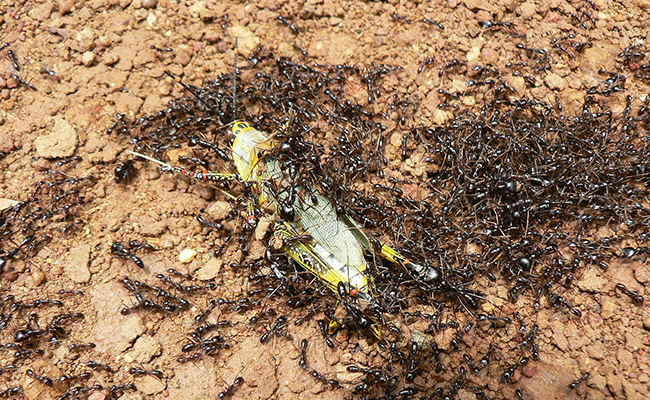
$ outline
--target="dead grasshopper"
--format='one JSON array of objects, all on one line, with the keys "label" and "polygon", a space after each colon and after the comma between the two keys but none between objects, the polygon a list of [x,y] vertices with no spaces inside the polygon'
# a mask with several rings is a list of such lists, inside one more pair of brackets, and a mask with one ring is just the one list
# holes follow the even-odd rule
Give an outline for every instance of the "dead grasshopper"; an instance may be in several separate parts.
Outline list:
[{"label": "dead grasshopper", "polygon": [[[273,233],[283,241],[283,250],[295,262],[316,276],[338,296],[347,312],[357,326],[381,339],[381,314],[368,311],[378,305],[374,295],[373,281],[367,273],[368,264],[364,254],[373,253],[407,269],[426,282],[437,281],[441,276],[436,268],[423,266],[413,262],[393,248],[367,235],[349,215],[338,215],[332,203],[316,189],[302,185],[295,187],[278,187],[281,182],[288,182],[273,150],[278,144],[274,137],[256,129],[245,121],[235,121],[230,129],[232,156],[238,173],[226,173],[207,171],[194,172],[182,167],[170,165],[139,153],[131,153],[159,164],[164,170],[187,175],[195,179],[206,181],[230,181],[247,182],[256,196],[261,210],[267,210],[273,222]],[[332,321],[330,328],[338,326],[339,321]],[[302,195],[295,196],[296,191]]]}]

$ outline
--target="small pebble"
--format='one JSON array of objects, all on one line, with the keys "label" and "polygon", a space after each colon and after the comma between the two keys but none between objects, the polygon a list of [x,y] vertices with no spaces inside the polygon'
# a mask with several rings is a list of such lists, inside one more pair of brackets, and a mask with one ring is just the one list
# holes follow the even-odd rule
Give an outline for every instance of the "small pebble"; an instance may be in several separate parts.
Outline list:
[{"label": "small pebble", "polygon": [[179,261],[182,263],[189,263],[194,259],[197,254],[196,250],[190,249],[184,249],[179,255]]},{"label": "small pebble", "polygon": [[553,90],[563,91],[566,87],[566,83],[565,79],[554,73],[549,73],[544,80],[548,87]]},{"label": "small pebble", "polygon": [[208,280],[214,279],[219,273],[224,262],[221,259],[211,258],[196,272],[196,278],[203,281]]},{"label": "small pebble", "polygon": [[210,203],[206,209],[206,213],[212,220],[216,222],[220,221],[224,219],[228,216],[232,209],[231,205],[225,201],[215,201]]},{"label": "small pebble", "polygon": [[27,282],[28,283],[28,287],[33,288],[38,286],[44,282],[46,277],[43,271],[39,270],[33,270]]},{"label": "small pebble", "polygon": [[107,65],[111,66],[117,63],[120,59],[119,55],[114,53],[108,53],[104,58],[104,63]]},{"label": "small pebble", "polygon": [[87,67],[89,67],[94,63],[95,59],[95,55],[93,52],[89,51],[82,53],[82,64]]},{"label": "small pebble", "polygon": [[137,377],[134,382],[138,391],[142,392],[147,395],[152,395],[158,393],[162,391],[166,388],[166,383],[162,381],[156,377],[149,375],[144,375],[146,376]]},{"label": "small pebble", "polygon": [[650,330],[650,316],[648,316],[643,319],[643,326],[646,330]]},{"label": "small pebble", "polygon": [[10,208],[16,205],[17,204],[19,204],[19,201],[11,199],[0,198],[0,211]]},{"label": "small pebble", "polygon": [[601,313],[601,317],[604,319],[608,319],[615,315],[617,307],[613,302],[607,300],[602,304]]},{"label": "small pebble", "polygon": [[158,1],[159,0],[143,0],[142,5],[143,8],[146,9],[152,9],[157,7]]},{"label": "small pebble", "polygon": [[19,83],[19,82],[16,78],[10,77],[12,78],[7,79],[6,84],[7,88],[12,89],[18,87]]},{"label": "small pebble", "polygon": [[94,392],[86,399],[91,400],[104,400],[106,397],[104,393],[100,392]]}]

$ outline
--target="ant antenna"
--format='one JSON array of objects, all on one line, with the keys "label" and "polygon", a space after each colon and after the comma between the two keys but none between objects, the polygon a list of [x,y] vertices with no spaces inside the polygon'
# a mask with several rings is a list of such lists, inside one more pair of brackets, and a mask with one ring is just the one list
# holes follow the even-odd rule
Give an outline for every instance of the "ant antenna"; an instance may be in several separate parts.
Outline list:
[{"label": "ant antenna", "polygon": [[233,120],[236,120],[236,92],[237,74],[238,46],[238,37],[236,37],[235,40],[235,45],[234,64],[233,85]]},{"label": "ant antenna", "polygon": [[217,115],[219,115],[218,110],[213,106],[204,100],[194,86],[186,84],[187,83],[182,82],[180,78],[174,75],[167,70],[163,68],[163,72],[179,84],[192,95],[201,103],[205,106],[211,110]]}]

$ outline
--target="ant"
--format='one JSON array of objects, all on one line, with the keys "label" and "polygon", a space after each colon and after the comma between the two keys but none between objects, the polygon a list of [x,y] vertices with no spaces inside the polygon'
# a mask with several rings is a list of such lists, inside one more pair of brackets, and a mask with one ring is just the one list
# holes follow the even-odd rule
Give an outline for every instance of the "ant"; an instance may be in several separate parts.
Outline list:
[{"label": "ant", "polygon": [[39,72],[52,78],[58,78],[58,73],[57,75],[56,71],[48,69],[47,67],[43,66],[39,71]]},{"label": "ant", "polygon": [[299,363],[300,367],[304,370],[308,370],[309,368],[308,367],[306,355],[307,351],[308,343],[307,339],[302,339],[301,342],[301,354]]},{"label": "ant", "polygon": [[79,156],[74,156],[57,162],[57,167],[61,167],[74,162],[80,161],[82,158]]},{"label": "ant", "polygon": [[629,289],[623,284],[619,283],[618,282],[615,286],[615,287],[629,297],[635,305],[640,306],[642,306],[644,301],[644,297],[637,292]]},{"label": "ant", "polygon": [[323,336],[327,346],[333,349],[335,347],[334,343],[328,335],[328,331],[327,326],[325,320],[318,320],[317,322],[319,331],[320,331]]},{"label": "ant", "polygon": [[24,329],[16,331],[14,336],[14,340],[16,343],[25,342],[30,342],[34,340],[49,334],[55,339],[60,339],[65,335],[65,331],[62,327],[54,326],[46,329]]},{"label": "ant", "polygon": [[[349,290],[345,283],[339,281],[337,288],[338,295],[341,300],[341,303],[347,314],[355,325],[363,331],[366,332],[370,332],[374,325],[376,325],[372,318],[366,315],[366,312],[360,309],[358,304],[356,304],[359,300],[364,301],[366,300],[357,294],[357,290]],[[336,317],[332,319],[336,322]]]},{"label": "ant", "polygon": [[292,33],[297,35],[299,32],[297,28],[285,17],[281,15],[278,16],[278,21],[289,28],[292,32]]},{"label": "ant", "polygon": [[439,73],[439,77],[442,77],[447,70],[453,68],[466,65],[466,62],[458,59],[454,59],[448,63],[443,67],[440,69]]},{"label": "ant", "polygon": [[38,89],[32,84],[24,80],[20,75],[16,74],[12,74],[12,78],[16,79],[18,82],[27,87],[35,91],[38,91]]},{"label": "ant", "polygon": [[312,377],[313,377],[317,380],[322,382],[328,384],[333,387],[338,387],[339,385],[339,381],[334,379],[328,379],[321,374],[317,371],[313,369],[310,373]]},{"label": "ant", "polygon": [[36,380],[49,387],[53,387],[54,386],[54,382],[51,378],[37,374],[34,370],[28,368],[25,372],[26,374]]},{"label": "ant", "polygon": [[503,27],[508,28],[513,28],[515,25],[511,22],[491,21],[487,20],[489,21],[480,21],[479,24],[482,28],[490,29],[493,28],[499,28]]},{"label": "ant", "polygon": [[8,50],[7,53],[8,58],[9,58],[12,63],[12,65],[16,72],[17,72],[21,71],[21,67],[18,61],[17,57],[13,51],[14,50]]},{"label": "ant", "polygon": [[579,384],[587,379],[590,375],[590,373],[589,372],[585,372],[582,376],[568,384],[568,388],[571,390],[575,389]]},{"label": "ant", "polygon": [[270,329],[264,334],[262,336],[260,340],[261,343],[264,344],[269,340],[272,335],[278,334],[290,339],[290,335],[283,331],[286,326],[286,317],[282,314],[276,321]]},{"label": "ant", "polygon": [[57,292],[57,293],[62,295],[67,294],[73,294],[83,296],[84,294],[84,292],[77,290],[62,289]]},{"label": "ant", "polygon": [[114,385],[109,388],[109,399],[116,399],[122,396],[127,390],[130,391],[135,391],[137,390],[136,386],[132,383],[128,384],[122,384]]},{"label": "ant", "polygon": [[17,370],[19,368],[18,366],[13,364],[8,364],[10,365],[5,365],[0,367],[0,374]]},{"label": "ant", "polygon": [[86,363],[86,365],[95,371],[102,371],[102,370],[110,373],[114,373],[115,371],[113,368],[107,365],[96,362],[91,360]]},{"label": "ant", "polygon": [[407,23],[411,23],[412,21],[408,18],[394,12],[391,14],[391,18],[395,21],[402,21]]},{"label": "ant", "polygon": [[513,365],[506,369],[506,371],[502,373],[501,378],[501,382],[506,383],[510,382],[511,379],[517,369],[518,368],[523,365],[527,364],[529,362],[529,358],[524,356],[521,360]]},{"label": "ant", "polygon": [[116,129],[119,134],[123,134],[127,132],[128,130],[127,122],[126,118],[126,114],[121,113],[117,113],[119,114],[116,114],[116,120],[107,130],[107,132],[110,136]]},{"label": "ant", "polygon": [[24,397],[24,392],[22,386],[17,386],[1,391],[0,392],[0,398],[14,398],[14,396]]},{"label": "ant", "polygon": [[188,357],[181,357],[177,358],[177,362],[181,363],[185,363],[198,360],[198,359],[202,357],[202,353],[199,352],[191,355]]},{"label": "ant", "polygon": [[158,370],[148,370],[140,369],[135,367],[131,367],[128,372],[133,375],[151,375],[156,377],[160,379],[164,379],[164,373]]},{"label": "ant", "polygon": [[227,398],[231,396],[237,388],[239,386],[246,381],[244,379],[243,377],[237,377],[232,384],[227,387],[224,391],[220,392],[217,396],[218,399],[222,400]]},{"label": "ant", "polygon": [[96,384],[90,387],[76,387],[68,391],[58,398],[58,400],[64,400],[70,397],[78,397],[81,395],[87,395],[87,393],[95,391],[104,390],[103,386],[99,385],[100,384]]},{"label": "ant", "polygon": [[150,48],[159,52],[171,52],[175,51],[173,49],[169,47],[163,48],[158,47],[154,45],[150,45]]},{"label": "ant", "polygon": [[126,245],[121,242],[117,241],[114,242],[111,247],[111,253],[114,257],[118,258],[127,259],[131,259],[138,267],[143,269],[145,266],[142,260],[133,253],[143,248],[150,251],[152,251],[156,249],[151,245],[134,240],[132,240]]},{"label": "ant", "polygon": [[445,30],[445,26],[440,23],[436,21],[431,20],[427,18],[424,18],[419,21],[426,24],[435,26],[442,30]]},{"label": "ant", "polygon": [[190,137],[188,145],[191,147],[199,146],[205,149],[211,150],[215,152],[218,157],[224,160],[229,160],[230,158],[227,152],[214,143],[201,139],[197,137]]},{"label": "ant", "polygon": [[[174,304],[168,301],[164,301],[162,305],[158,304],[151,300],[145,299],[139,289],[141,287],[148,288],[154,290],[158,289],[159,295],[163,296],[167,293],[159,288],[155,288],[137,281],[133,281],[128,277],[121,280],[125,287],[134,294],[138,303],[137,305],[131,308],[124,308],[120,311],[122,315],[129,315],[134,310],[140,308],[163,312],[172,312],[176,311],[178,307]],[[177,298],[170,294],[169,294],[170,297]]]},{"label": "ant", "polygon": [[113,180],[117,183],[127,182],[131,180],[134,175],[136,171],[133,160],[128,160],[120,164],[115,168],[114,173],[115,176]]},{"label": "ant", "polygon": [[8,261],[12,260],[17,255],[24,249],[28,247],[36,238],[34,235],[30,235],[25,237],[21,243],[15,248],[7,252],[3,252],[0,256],[0,272],[3,272],[6,265]]}]

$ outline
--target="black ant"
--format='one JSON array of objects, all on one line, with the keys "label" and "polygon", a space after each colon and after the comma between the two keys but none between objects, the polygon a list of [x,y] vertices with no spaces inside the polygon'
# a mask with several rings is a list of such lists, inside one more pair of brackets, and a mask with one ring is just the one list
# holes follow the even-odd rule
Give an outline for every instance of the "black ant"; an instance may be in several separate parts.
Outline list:
[{"label": "black ant", "polygon": [[129,373],[133,375],[151,375],[156,377],[160,379],[164,379],[164,375],[161,371],[157,370],[147,370],[141,369],[134,367],[129,368]]},{"label": "black ant", "polygon": [[15,54],[12,50],[8,50],[7,53],[7,55],[12,63],[12,65],[16,72],[17,72],[21,71],[21,67]]},{"label": "black ant", "polygon": [[290,335],[283,331],[286,326],[286,317],[282,314],[276,321],[268,331],[261,336],[260,341],[263,344],[267,342],[272,336],[277,334],[285,337],[290,338]]},{"label": "black ant", "polygon": [[300,367],[304,370],[308,370],[307,358],[306,357],[308,343],[307,339],[302,339],[301,342],[301,354],[299,363]]},{"label": "black ant", "polygon": [[224,391],[220,392],[217,396],[218,399],[222,400],[227,398],[231,396],[235,393],[234,392],[241,384],[245,382],[244,378],[242,377],[237,377],[232,384],[227,387]]},{"label": "black ant", "polygon": [[637,292],[629,289],[623,284],[619,283],[618,282],[615,286],[615,287],[629,297],[635,305],[640,306],[642,306],[644,301],[644,297]]},{"label": "black ant", "polygon": [[91,360],[86,363],[86,365],[95,371],[105,371],[109,373],[114,373],[115,371],[113,368],[107,365],[96,362]]},{"label": "black ant", "polygon": [[131,180],[134,175],[136,171],[133,160],[128,160],[120,164],[115,168],[114,173],[115,176],[114,181],[117,183],[127,182]]},{"label": "black ant", "polygon": [[292,32],[293,33],[297,35],[299,32],[297,28],[285,17],[281,15],[279,16],[278,17],[278,21],[289,28]]},{"label": "black ant", "polygon": [[585,372],[582,376],[568,384],[568,388],[571,390],[576,388],[579,384],[587,379],[590,375],[590,373],[589,372]]},{"label": "black ant", "polygon": [[156,249],[149,244],[140,242],[135,240],[131,240],[126,246],[124,243],[117,241],[114,242],[111,247],[111,253],[114,257],[119,258],[126,259],[130,259],[140,268],[145,268],[144,262],[140,258],[135,255],[135,252],[141,249],[145,249],[151,251]]}]

